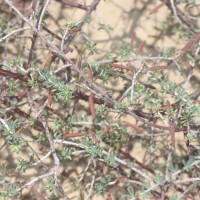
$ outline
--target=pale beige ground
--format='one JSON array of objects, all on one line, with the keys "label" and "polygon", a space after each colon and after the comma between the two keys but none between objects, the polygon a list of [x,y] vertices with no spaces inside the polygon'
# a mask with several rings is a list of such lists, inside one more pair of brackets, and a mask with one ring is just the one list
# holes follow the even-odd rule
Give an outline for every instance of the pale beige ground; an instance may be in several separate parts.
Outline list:
[{"label": "pale beige ground", "polygon": [[[142,42],[146,40],[146,45],[141,55],[147,56],[152,55],[157,55],[157,53],[166,48],[175,47],[179,50],[184,44],[180,42],[177,36],[167,35],[160,39],[155,39],[155,37],[159,35],[163,25],[163,21],[165,21],[170,13],[168,9],[164,6],[156,13],[149,15],[150,11],[161,2],[154,0],[148,0],[144,1],[136,0],[133,1],[129,0],[102,0],[96,11],[92,14],[93,20],[90,25],[85,25],[83,29],[84,32],[89,35],[91,40],[98,43],[97,47],[105,52],[112,51],[114,56],[115,54],[116,44],[122,39],[130,43],[135,32],[136,36],[133,47],[137,50]],[[72,200],[78,199],[78,194],[72,187],[72,178],[78,176],[83,171],[87,164],[84,160],[77,157],[74,161],[65,162],[60,169],[61,177],[65,191]],[[58,31],[62,27],[66,25],[67,20],[72,19],[79,21],[84,12],[73,9],[68,9],[61,13],[61,4],[52,0],[48,10],[53,18],[55,23],[47,22],[48,28],[54,31]],[[141,139],[132,145],[131,155],[143,163],[147,150],[142,148]],[[177,153],[180,154],[184,149],[184,141],[182,132],[176,135],[177,147]],[[9,158],[10,154],[6,148],[5,148],[1,157],[1,163],[7,160],[12,161],[13,166],[15,166],[15,157]],[[103,30],[98,31],[98,25],[100,21],[110,25],[114,29],[109,33]],[[114,87],[115,87],[116,91],[120,91],[124,87],[124,83],[114,81],[108,84],[108,89]],[[175,81],[181,83],[183,80],[178,72],[170,71],[170,78]],[[39,169],[31,169],[26,171],[26,179],[29,180],[33,175],[37,175]],[[44,149],[39,149],[39,146],[33,143],[32,146],[38,154],[44,153]],[[23,191],[21,199],[31,199],[28,195],[30,189]],[[71,47],[74,49],[73,53],[69,54],[70,59],[76,58],[78,54],[74,46]],[[106,194],[103,198],[96,195],[92,198],[97,200],[106,199]],[[162,163],[163,159],[161,157],[156,163]],[[193,86],[189,86],[190,92],[195,89]],[[131,117],[126,117],[127,120],[134,121]],[[157,137],[158,145],[162,138]],[[181,151],[178,147],[180,143],[183,148]],[[49,163],[51,159],[47,159],[44,163]],[[78,41],[81,39],[79,34],[76,39]],[[81,50],[81,45],[80,43],[76,45]],[[115,192],[116,193],[121,193],[119,188]],[[1,139],[0,146],[5,142]],[[200,82],[200,77],[198,73],[197,78]],[[116,92],[115,96],[119,96],[119,92]],[[24,157],[26,158],[26,152],[24,152]],[[62,21],[58,19],[62,17]],[[199,87],[198,83],[195,87]],[[170,140],[167,136],[166,140]],[[146,164],[148,164],[148,160],[146,160]],[[77,171],[74,170],[75,166]],[[85,106],[84,102],[82,102]]]}]

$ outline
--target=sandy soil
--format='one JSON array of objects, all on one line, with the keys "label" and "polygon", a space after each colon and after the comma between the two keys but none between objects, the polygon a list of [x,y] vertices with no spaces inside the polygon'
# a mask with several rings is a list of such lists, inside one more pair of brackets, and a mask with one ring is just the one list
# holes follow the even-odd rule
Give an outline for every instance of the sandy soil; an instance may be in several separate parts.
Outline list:
[{"label": "sandy soil", "polygon": [[[84,26],[82,31],[89,36],[91,40],[97,43],[97,46],[102,53],[97,56],[97,58],[101,57],[104,53],[111,51],[115,56],[116,52],[116,47],[122,39],[129,43],[133,42],[133,48],[137,51],[145,40],[145,46],[140,54],[145,56],[156,55],[161,51],[167,48],[176,47],[178,51],[184,45],[182,41],[179,40],[177,35],[173,35],[168,29],[163,37],[159,37],[170,12],[165,6],[161,7],[156,13],[151,14],[151,11],[161,2],[153,0],[136,0],[132,1],[128,0],[102,0],[96,11],[92,15],[92,23]],[[88,159],[84,159],[81,155],[76,157],[73,161],[68,161],[63,163],[60,169],[61,176],[61,182],[65,191],[71,200],[81,199],[80,195],[81,191],[76,192],[72,186],[73,178],[80,176],[90,160]],[[49,29],[56,32],[60,30],[60,27],[64,27],[69,19],[71,19],[79,21],[84,13],[84,12],[80,10],[67,8],[63,11],[60,3],[56,1],[51,1],[48,10],[52,19],[46,22]],[[146,150],[153,151],[156,149],[149,150],[142,142],[142,136],[141,139],[133,139],[133,143],[129,145],[130,154],[140,161],[145,163],[151,165],[150,153]],[[1,154],[0,161],[2,163],[9,161],[9,167],[13,170],[16,166],[16,158],[18,155],[11,156],[7,147],[4,147],[0,154]],[[71,47],[74,51],[67,55],[72,59],[76,59],[79,52],[83,50],[82,43],[82,37],[79,33],[76,38],[76,47],[74,42]],[[126,83],[119,80],[111,82],[107,85],[107,89],[115,87],[116,91],[115,97],[119,96]],[[183,133],[178,133],[176,136],[177,148],[177,154],[181,154],[185,152]],[[27,170],[23,178],[23,179],[28,181],[32,177],[37,176],[40,171],[40,168],[32,169],[33,168]],[[172,69],[169,73],[171,79],[180,83],[184,80],[182,78],[179,72]],[[195,74],[197,81],[188,86],[188,92],[191,92],[199,87],[200,77],[198,70]],[[114,29],[110,33],[103,30],[98,31],[99,25],[102,21]],[[28,189],[23,191],[20,199],[39,199],[39,197],[30,196],[30,189]],[[40,155],[44,155],[45,149],[35,143],[31,143],[32,148]],[[125,192],[123,188],[119,186],[115,189],[111,189],[110,193],[114,194],[119,197],[121,192]],[[164,158],[159,154],[162,152],[157,152],[158,158],[154,165],[162,164]],[[168,142],[169,138],[158,137],[156,140],[158,145],[162,142]],[[98,200],[103,199],[107,199],[108,192],[103,198],[96,194],[92,198]],[[34,133],[31,137],[28,136],[29,132],[27,132],[26,139],[31,141],[38,133]],[[44,163],[50,165],[52,161],[51,159],[46,159]],[[36,195],[37,187],[32,187],[32,192]],[[125,115],[124,119],[133,121],[135,120]],[[0,148],[5,141],[0,139]],[[80,106],[88,106],[82,101]],[[91,174],[89,172],[86,177],[91,178]],[[27,158],[25,151],[23,157]],[[42,190],[39,185],[38,190]],[[111,117],[115,119],[116,115]],[[59,145],[57,149],[61,148]],[[22,178],[19,174],[20,180]]]}]

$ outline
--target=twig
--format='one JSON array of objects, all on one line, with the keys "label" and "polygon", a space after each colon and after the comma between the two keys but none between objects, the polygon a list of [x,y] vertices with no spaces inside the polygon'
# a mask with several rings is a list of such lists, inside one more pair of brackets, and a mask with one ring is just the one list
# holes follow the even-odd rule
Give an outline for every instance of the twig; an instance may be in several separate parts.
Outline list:
[{"label": "twig", "polygon": [[37,166],[38,165],[44,160],[50,156],[52,152],[50,150],[46,155],[41,158],[40,159],[39,161],[32,164],[32,166]]},{"label": "twig", "polygon": [[83,10],[87,10],[88,8],[88,6],[81,4],[78,3],[70,0],[62,0],[62,3],[71,7],[75,7]]},{"label": "twig", "polygon": [[174,181],[175,184],[179,184],[191,182],[195,182],[200,181],[200,178],[196,177],[198,178],[188,178],[180,180],[178,180]]},{"label": "twig", "polygon": [[79,183],[82,181],[85,175],[88,170],[91,163],[91,158],[88,163],[83,172],[83,173],[79,179]]},{"label": "twig", "polygon": [[42,120],[41,117],[39,117],[42,124],[46,133],[48,139],[50,144],[50,148],[54,159],[54,175],[56,186],[58,185],[58,178],[57,180],[59,165],[60,167],[60,162],[55,149],[53,138],[49,130],[47,123]]},{"label": "twig", "polygon": [[[141,195],[149,192],[155,190],[158,186],[162,185],[171,180],[177,176],[182,172],[183,172],[183,170],[179,170],[175,172],[171,175],[171,176],[166,178],[165,180],[160,183],[154,185],[149,188],[142,193],[143,194],[138,195],[139,197]],[[189,166],[191,167],[200,163],[200,159],[199,161],[194,162]],[[136,200],[134,199],[136,198],[132,199],[132,200]],[[178,181],[180,181],[179,179]]]},{"label": "twig", "polygon": [[135,82],[136,84],[136,79],[140,72],[142,71],[143,67],[142,65],[135,74],[132,79],[131,90],[131,103],[133,100],[134,90]]},{"label": "twig", "polygon": [[44,174],[33,179],[18,189],[17,188],[17,192],[19,192],[23,190],[23,189],[28,187],[43,179],[53,175],[54,174],[53,170],[52,172],[47,172],[49,173]]},{"label": "twig", "polygon": [[0,43],[1,42],[5,40],[11,36],[19,32],[30,29],[32,28],[30,27],[25,26],[27,27],[20,28],[13,31],[9,33],[2,38],[0,39]]},{"label": "twig", "polygon": [[176,19],[181,26],[184,26],[180,19],[179,19],[176,9],[174,2],[174,0],[170,0],[171,6],[174,14],[176,18]]},{"label": "twig", "polygon": [[[80,20],[80,24],[79,22],[77,29],[78,28],[80,31],[83,25],[84,25],[85,21],[91,14],[96,8],[100,1],[101,0],[93,0],[93,1],[90,6],[88,6],[86,13],[82,19]],[[74,32],[68,39],[65,45],[66,48],[68,48],[71,42],[75,37],[77,33],[78,32]]]},{"label": "twig", "polygon": [[185,190],[176,200],[178,200],[182,199],[185,195],[186,194],[187,194],[189,190],[195,186],[196,186],[196,183],[192,184],[186,189]]},{"label": "twig", "polygon": [[[122,160],[117,157],[115,157],[115,159],[118,163],[123,165],[135,172],[141,176],[149,181],[153,182],[151,181],[153,181],[152,178],[147,175],[140,170],[134,167],[129,165],[129,164]],[[58,140],[54,140],[54,143],[58,143],[70,145],[74,146],[84,149],[86,148],[81,144],[69,141]],[[109,153],[103,150],[102,153],[107,156],[109,155]]]},{"label": "twig", "polygon": [[37,29],[40,30],[42,21],[43,18],[48,5],[50,2],[50,0],[46,0],[46,1],[42,9],[42,11],[39,17],[39,19],[37,25]]},{"label": "twig", "polygon": [[90,199],[91,194],[92,196],[92,191],[94,186],[96,175],[97,174],[96,167],[97,167],[95,158],[93,158],[93,162],[94,168],[93,172],[92,181],[91,183],[89,192],[86,199]]}]

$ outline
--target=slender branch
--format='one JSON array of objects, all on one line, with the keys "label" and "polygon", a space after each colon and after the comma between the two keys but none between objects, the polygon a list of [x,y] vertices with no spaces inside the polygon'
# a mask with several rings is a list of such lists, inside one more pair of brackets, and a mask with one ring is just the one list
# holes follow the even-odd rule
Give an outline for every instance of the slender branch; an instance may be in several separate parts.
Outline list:
[{"label": "slender branch", "polygon": [[88,6],[81,4],[78,3],[70,0],[62,0],[62,3],[65,5],[72,7],[78,8],[83,10],[87,10],[88,8]]},{"label": "slender branch", "polygon": [[2,38],[0,39],[0,43],[1,42],[5,40],[11,36],[19,32],[23,32],[21,31],[32,29],[29,27],[24,27],[17,29],[9,33]]},{"label": "slender branch", "polygon": [[42,120],[41,117],[39,117],[42,124],[46,133],[48,139],[50,144],[50,148],[54,159],[54,176],[56,185],[58,185],[58,180],[57,180],[59,165],[60,167],[60,162],[55,149],[53,138],[49,130],[47,123]]},{"label": "slender branch", "polygon": [[50,2],[50,0],[46,0],[46,1],[43,7],[40,15],[39,18],[37,25],[37,29],[40,30],[42,21],[45,13],[48,5]]},{"label": "slender branch", "polygon": [[[88,6],[86,13],[82,19],[81,18],[79,25],[78,23],[78,28],[80,31],[83,25],[84,25],[85,21],[91,14],[96,8],[100,1],[101,0],[93,0],[93,1],[90,6]],[[74,32],[74,34],[73,32],[71,36],[70,36],[65,44],[65,48],[68,48],[70,44],[73,40],[75,37],[77,33],[78,32]]]},{"label": "slender branch", "polygon": [[[125,112],[129,114],[137,120],[154,127],[159,129],[166,130],[170,130],[170,127],[156,124],[157,123],[150,122],[142,118],[148,118],[148,116],[145,116],[144,113],[141,112],[136,110],[129,109],[125,111]],[[85,74],[83,76],[87,79],[85,80],[89,82],[97,89],[97,90],[103,92],[100,94],[105,94],[105,95],[109,101],[110,102],[106,102],[105,100],[97,98],[94,97],[94,103],[100,104],[104,104],[109,107],[113,107],[119,103],[117,101],[112,99],[93,82],[91,83],[91,82]],[[27,82],[28,80],[28,78],[19,74],[10,72],[6,70],[4,70],[0,68],[0,74],[5,76],[8,77],[21,80],[22,81]],[[88,101],[89,96],[82,93],[80,93],[74,92],[74,96],[78,97],[84,100]],[[183,128],[175,127],[175,132],[186,131],[187,129],[188,128]],[[80,71],[81,74],[83,74],[83,73],[84,72]]]},{"label": "slender branch", "polygon": [[96,167],[97,169],[96,160],[97,159],[93,158],[93,163],[94,167],[92,179],[90,187],[89,192],[86,199],[90,199],[90,198],[92,194],[92,192],[94,185],[97,172],[97,171]]},{"label": "slender branch", "polygon": [[[153,181],[151,177],[147,175],[140,170],[135,167],[132,166],[124,161],[117,157],[115,157],[116,162],[118,162],[120,164],[125,166],[138,174],[149,181],[153,182],[151,181]],[[58,140],[54,140],[55,143],[59,143],[69,145],[75,146],[80,148],[85,149],[85,147],[81,144],[69,141]],[[102,153],[107,156],[109,155],[109,153],[103,150]]]},{"label": "slender branch", "polygon": [[17,192],[19,192],[28,187],[43,179],[53,175],[54,174],[53,170],[52,172],[47,172],[49,173],[44,174],[33,179],[18,189],[17,188]]},{"label": "slender branch", "polygon": [[180,180],[177,180],[173,182],[176,184],[181,184],[191,182],[196,182],[200,181],[200,178],[196,177],[198,178],[188,178]]}]

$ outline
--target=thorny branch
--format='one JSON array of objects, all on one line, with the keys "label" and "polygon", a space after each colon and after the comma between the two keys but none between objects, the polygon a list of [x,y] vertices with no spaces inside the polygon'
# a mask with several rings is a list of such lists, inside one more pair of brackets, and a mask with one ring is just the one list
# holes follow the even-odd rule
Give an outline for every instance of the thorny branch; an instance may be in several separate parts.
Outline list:
[{"label": "thorny branch", "polygon": [[[109,148],[109,151],[102,150],[103,156],[106,158],[112,155],[110,152],[116,152],[107,142],[99,141],[93,130],[94,128],[98,129],[101,123],[96,123],[94,115],[93,122],[88,123],[92,128],[84,127],[84,132],[70,133],[67,129],[67,133],[62,137],[65,139],[54,139],[53,132],[47,121],[41,112],[46,111],[57,116],[61,119],[66,121],[70,118],[70,114],[63,114],[51,107],[52,95],[53,91],[43,85],[42,81],[37,80],[42,86],[46,93],[48,92],[48,99],[32,98],[30,86],[28,84],[31,80],[31,70],[36,44],[36,40],[41,39],[48,49],[50,53],[64,62],[62,67],[54,71],[55,75],[67,67],[77,72],[79,78],[81,77],[86,84],[85,88],[92,92],[92,98],[94,104],[104,105],[106,108],[111,110],[120,104],[126,95],[130,93],[132,103],[134,96],[134,87],[140,74],[143,70],[144,66],[138,69],[136,73],[132,74],[132,78],[126,77],[132,83],[117,101],[113,98],[101,87],[94,82],[93,78],[85,74],[84,67],[91,66],[87,59],[80,63],[76,64],[66,54],[72,42],[77,34],[82,28],[86,20],[96,8],[101,0],[94,0],[91,5],[81,4],[67,0],[61,1],[64,5],[81,9],[86,12],[82,19],[78,23],[75,31],[70,32],[66,30],[62,37],[59,36],[43,25],[42,20],[49,4],[51,0],[47,0],[42,4],[35,24],[33,19],[25,16],[16,5],[9,0],[4,0],[7,5],[14,10],[17,14],[28,26],[17,29],[6,35],[0,39],[1,42],[22,31],[31,29],[33,34],[29,51],[27,66],[26,65],[27,73],[23,75],[19,73],[0,68],[0,75],[6,79],[13,79],[22,82],[26,88],[17,96],[13,95],[0,97],[3,106],[10,106],[9,101],[14,99],[18,102],[11,106],[7,111],[12,112],[26,118],[30,118],[31,114],[28,114],[20,109],[20,103],[24,106],[27,102],[22,102],[23,98],[27,98],[30,105],[30,110],[35,112],[35,117],[34,128],[40,131],[44,131],[48,139],[50,146],[50,151],[37,162],[33,163],[31,167],[37,165],[52,154],[54,161],[54,170],[43,175],[39,176],[28,182],[18,190],[18,192],[49,176],[54,176],[55,184],[60,189],[59,176],[60,159],[55,146],[56,143],[69,146],[73,146],[83,150],[79,151],[85,153],[87,148],[81,142],[76,142],[76,138],[85,137],[90,141],[95,140],[94,145],[101,146],[102,144]],[[200,180],[196,172],[196,177],[180,179],[176,178],[186,170],[176,170],[172,174],[170,171],[170,161],[173,152],[171,149],[168,154],[167,164],[164,178],[159,183],[154,180],[158,174],[150,167],[146,164],[140,162],[118,146],[116,151],[119,155],[114,155],[114,160],[120,166],[112,167],[119,172],[123,168],[127,168],[140,177],[131,181],[132,175],[130,176],[125,172],[121,172],[127,180],[127,182],[142,186],[142,180],[152,184],[145,188],[143,192],[137,194],[137,197],[152,192],[155,198],[168,199],[167,192],[169,184],[183,184],[192,182],[194,187],[196,182]],[[173,127],[170,125],[163,125],[157,122],[158,118],[154,112],[145,112],[139,109],[134,109],[129,107],[119,112],[132,116],[135,120],[143,125],[148,125],[153,128],[157,129],[166,130],[174,133],[184,131],[187,139],[191,129],[199,129],[199,125],[190,124],[186,127],[173,123]],[[97,62],[100,66],[108,64],[115,68],[126,70],[133,73],[131,67],[115,64],[119,62],[126,62],[131,63],[138,60],[145,61],[167,61],[171,64],[174,63],[178,70],[182,70],[180,64],[177,58],[160,56],[150,57],[139,57],[135,56],[129,58],[101,60]],[[162,5],[167,5],[174,15],[179,24],[194,34],[195,32],[185,20],[183,12],[176,6],[173,0],[167,1],[165,0]],[[105,159],[93,157],[91,161],[93,162],[93,173],[87,198],[91,197],[97,181],[97,161],[105,162]],[[72,99],[79,101],[79,100],[90,101],[91,96],[78,89],[72,92]],[[60,48],[52,42],[47,39],[43,30],[51,34],[61,42]],[[193,161],[187,167],[197,169],[200,161]],[[158,69],[164,70],[169,66],[160,66],[150,67],[146,71]],[[189,46],[194,46],[194,43],[200,39],[198,34],[190,41]],[[91,163],[89,162],[80,180],[80,183],[86,175]],[[188,156],[192,156],[190,150],[190,144],[186,138],[186,143],[188,152]],[[192,188],[190,187],[184,192],[176,186],[176,191],[181,191],[183,196]],[[9,128],[5,120],[0,118],[1,122],[9,132]],[[197,99],[199,95],[199,91],[191,95],[192,99]],[[82,128],[84,124],[72,123],[77,128]],[[112,181],[106,185],[115,185],[118,181]],[[172,108],[176,108],[177,104],[175,103],[168,106]],[[126,160],[127,158],[137,164],[137,167],[133,164]],[[171,140],[175,148],[175,141],[174,135]],[[198,56],[199,49],[195,52],[195,56]],[[184,47],[181,54],[185,54],[185,49]],[[161,193],[157,192],[158,188],[161,188]],[[64,194],[64,199],[70,199]],[[187,83],[192,77],[188,76]],[[38,105],[42,106],[38,110]],[[161,135],[155,134],[153,137]],[[155,88],[150,85],[149,88]],[[69,139],[72,141],[67,141]]]}]

